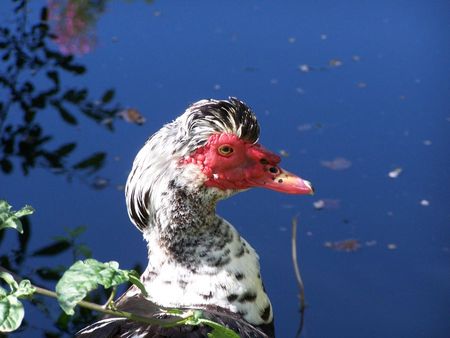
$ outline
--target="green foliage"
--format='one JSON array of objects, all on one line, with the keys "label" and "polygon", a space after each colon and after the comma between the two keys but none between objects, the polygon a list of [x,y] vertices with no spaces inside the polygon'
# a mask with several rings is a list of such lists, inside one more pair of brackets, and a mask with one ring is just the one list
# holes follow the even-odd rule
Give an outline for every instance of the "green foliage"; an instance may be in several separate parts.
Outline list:
[{"label": "green foliage", "polygon": [[57,284],[56,289],[59,304],[66,314],[70,315],[74,315],[74,307],[86,296],[88,292],[98,288],[101,285],[106,288],[113,287],[131,280],[130,276],[136,277],[137,273],[133,271],[121,270],[118,263],[113,261],[105,263],[100,262],[94,259],[85,259],[87,260],[75,262],[64,274]]},{"label": "green foliage", "polygon": [[29,280],[23,280],[19,283],[16,282],[11,274],[1,271],[0,272],[0,278],[9,285],[11,291],[7,292],[4,288],[0,287],[0,332],[10,332],[16,330],[21,324],[24,317],[24,309],[22,304],[19,300],[19,298],[25,298],[34,295],[35,289],[31,284]]},{"label": "green foliage", "polygon": [[4,296],[0,296],[0,332],[10,332],[16,330],[21,324],[24,317],[24,309],[22,303],[15,296],[11,295],[6,295]]},{"label": "green foliage", "polygon": [[203,318],[203,314],[201,310],[196,310],[186,323],[188,325],[200,325],[202,324],[210,327],[214,330],[210,333],[208,333],[208,337],[213,338],[239,338],[239,335],[232,330],[227,328],[222,325],[212,321],[205,318]]},{"label": "green foliage", "polygon": [[18,219],[21,217],[32,214],[34,211],[33,207],[27,205],[18,211],[11,211],[11,206],[4,200],[0,200],[0,230],[7,228],[13,228],[23,234],[22,222]]},{"label": "green foliage", "polygon": [[[127,282],[132,283],[140,289],[143,295],[147,296],[146,290],[139,278],[139,274],[133,270],[125,270],[119,269],[119,264],[114,261],[103,263],[90,258],[84,261],[80,260],[76,262],[59,278],[64,268],[60,267],[52,268],[41,268],[36,270],[37,275],[46,280],[59,280],[56,286],[56,293],[40,288],[35,288],[29,281],[24,279],[18,283],[10,273],[6,272],[4,268],[0,268],[0,279],[9,286],[9,291],[0,286],[0,332],[11,332],[19,329],[24,317],[24,307],[19,299],[28,298],[37,293],[52,297],[56,297],[63,311],[56,322],[57,327],[69,333],[69,317],[75,314],[74,309],[78,304],[89,309],[131,319],[150,324],[158,325],[158,319],[140,317],[133,314],[115,310],[113,300],[117,286]],[[212,332],[207,335],[211,338],[239,338],[235,332],[221,325],[203,317],[202,311],[184,311],[180,309],[169,309],[164,311],[180,319],[168,325],[166,321],[159,323],[167,327],[181,325],[204,325],[212,328]],[[54,242],[34,251],[31,256],[43,256],[59,254],[71,248],[73,252],[73,257],[77,257],[80,253],[85,256],[90,255],[90,249],[84,246],[76,244],[75,240],[85,231],[84,225],[73,229],[66,228],[67,235],[56,237]],[[18,211],[11,211],[11,207],[5,200],[0,200],[0,231],[5,228],[14,228],[23,233],[22,223],[18,218],[34,213],[33,207],[27,206]],[[105,307],[93,303],[82,301],[90,291],[96,290],[101,284],[105,289],[114,288]]]}]

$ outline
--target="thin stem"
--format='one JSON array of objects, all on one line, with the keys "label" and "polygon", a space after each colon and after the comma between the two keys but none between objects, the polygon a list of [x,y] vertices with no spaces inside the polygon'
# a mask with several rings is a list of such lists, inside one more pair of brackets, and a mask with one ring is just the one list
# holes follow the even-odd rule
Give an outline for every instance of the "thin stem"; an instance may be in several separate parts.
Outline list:
[{"label": "thin stem", "polygon": [[292,258],[294,269],[295,274],[299,290],[300,306],[300,310],[301,318],[298,331],[297,332],[296,337],[300,336],[303,328],[305,311],[306,306],[305,301],[305,294],[303,281],[300,272],[297,256],[297,216],[292,219],[292,235],[291,239],[292,249]]},{"label": "thin stem", "polygon": [[[192,316],[192,313],[188,312],[184,316],[180,316],[180,318],[165,320],[150,318],[137,315],[129,312],[117,310],[113,310],[105,308],[101,305],[86,301],[80,301],[77,305],[88,309],[106,314],[117,317],[123,317],[134,321],[141,322],[146,324],[157,325],[163,327],[170,327],[182,324],[186,322],[188,318]],[[32,285],[36,289],[36,293],[57,299],[58,297],[56,292]]]},{"label": "thin stem", "polygon": [[[172,327],[186,323],[193,315],[193,311],[188,311],[184,313],[177,318],[171,319],[158,319],[140,316],[129,312],[117,310],[113,310],[105,308],[101,305],[86,301],[80,301],[77,305],[85,308],[105,314],[117,317],[121,317],[129,319],[134,321],[152,325],[156,325],[162,327]],[[32,285],[36,293],[45,296],[53,298],[58,299],[58,296],[56,292],[47,289]],[[0,270],[8,273],[12,275],[15,280],[19,283],[23,279],[19,276],[0,266]]]},{"label": "thin stem", "polygon": [[110,295],[107,301],[103,306],[103,308],[111,308],[111,305],[113,305],[113,303],[117,290],[117,286],[114,286]]}]

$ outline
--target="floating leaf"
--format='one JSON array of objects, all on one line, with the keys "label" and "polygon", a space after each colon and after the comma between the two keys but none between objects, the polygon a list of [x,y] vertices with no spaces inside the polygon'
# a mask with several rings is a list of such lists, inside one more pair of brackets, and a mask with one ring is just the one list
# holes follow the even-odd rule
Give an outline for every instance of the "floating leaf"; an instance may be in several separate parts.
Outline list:
[{"label": "floating leaf", "polygon": [[130,123],[134,123],[140,125],[144,124],[146,120],[146,118],[136,109],[132,108],[128,108],[118,112],[116,115],[122,118],[127,122]]},{"label": "floating leaf", "polygon": [[83,261],[79,261],[74,264],[67,270],[59,281],[56,286],[56,291],[59,303],[64,312],[70,315],[74,314],[74,307],[91,291],[95,289],[100,285],[107,288],[121,284],[130,280],[130,276],[135,276],[136,272],[119,269],[119,264],[114,261],[103,263],[92,259],[88,259]]},{"label": "floating leaf", "polygon": [[21,217],[32,214],[34,211],[33,207],[27,205],[18,211],[11,211],[11,206],[4,200],[0,200],[0,230],[6,228],[13,228],[23,234],[22,222],[18,219]]},{"label": "floating leaf", "polygon": [[341,157],[336,157],[335,159],[328,161],[321,161],[322,166],[334,170],[344,170],[350,168],[352,164],[351,161]]},{"label": "floating leaf", "polygon": [[359,240],[355,239],[347,239],[345,240],[333,242],[328,241],[324,243],[324,246],[331,249],[338,251],[353,252],[358,250],[361,248],[361,244]]}]

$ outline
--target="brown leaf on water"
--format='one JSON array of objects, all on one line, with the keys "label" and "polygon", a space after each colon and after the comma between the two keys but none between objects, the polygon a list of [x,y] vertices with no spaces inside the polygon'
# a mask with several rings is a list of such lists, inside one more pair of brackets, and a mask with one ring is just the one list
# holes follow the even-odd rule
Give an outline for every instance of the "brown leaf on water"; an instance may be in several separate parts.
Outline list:
[{"label": "brown leaf on water", "polygon": [[333,250],[339,251],[352,252],[359,250],[361,248],[361,244],[359,240],[355,239],[347,239],[345,240],[332,242],[328,241],[324,243],[324,246]]},{"label": "brown leaf on water", "polygon": [[142,116],[140,112],[136,109],[132,108],[127,108],[117,113],[117,115],[127,122],[136,124],[140,125],[144,124],[146,120],[144,116]]},{"label": "brown leaf on water", "polygon": [[332,67],[339,67],[343,65],[343,62],[341,60],[337,59],[331,59],[329,62],[329,66]]},{"label": "brown leaf on water", "polygon": [[343,170],[347,169],[351,167],[352,163],[351,161],[346,159],[342,157],[337,157],[334,159],[329,161],[325,160],[321,161],[322,166],[334,170]]}]

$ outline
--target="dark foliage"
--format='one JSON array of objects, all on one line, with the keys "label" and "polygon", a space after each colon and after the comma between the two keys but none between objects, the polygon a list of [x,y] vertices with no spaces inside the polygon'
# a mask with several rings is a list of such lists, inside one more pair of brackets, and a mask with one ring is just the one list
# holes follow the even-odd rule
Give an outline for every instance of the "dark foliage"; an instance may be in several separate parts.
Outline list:
[{"label": "dark foliage", "polygon": [[[118,104],[113,104],[115,93],[114,89],[108,89],[101,95],[99,100],[92,99],[88,89],[66,85],[63,80],[70,76],[83,76],[87,71],[86,67],[75,62],[73,55],[64,55],[51,47],[52,41],[55,37],[49,28],[46,6],[42,8],[39,21],[31,26],[27,20],[27,0],[11,0],[14,4],[14,24],[0,26],[0,86],[2,94],[0,98],[0,168],[3,173],[10,174],[18,165],[26,176],[32,168],[39,167],[51,169],[54,173],[72,176],[77,172],[90,173],[97,171],[104,165],[106,154],[102,152],[97,152],[88,156],[76,163],[69,164],[69,160],[77,146],[77,142],[70,142],[53,147],[54,136],[39,121],[39,114],[53,114],[60,117],[62,122],[69,127],[78,126],[81,115],[112,131],[117,112],[121,110]],[[41,84],[47,83],[46,87]]]},{"label": "dark foliage", "polygon": [[[66,228],[64,234],[55,238],[53,242],[44,244],[39,248],[29,253],[28,243],[33,230],[28,216],[21,218],[24,234],[17,233],[17,238],[11,250],[0,255],[0,266],[12,272],[17,275],[30,280],[33,284],[52,289],[65,271],[76,261],[91,257],[91,250],[85,245],[80,243],[79,236],[84,233],[87,227]],[[36,322],[32,316],[26,316],[19,330],[10,334],[11,338],[25,334],[31,334],[36,337],[70,337],[76,332],[90,323],[100,319],[98,315],[85,308],[77,307],[74,316],[68,316],[57,306],[54,299],[36,295],[30,300],[31,304],[48,318],[47,324]],[[99,304],[104,304],[108,298],[110,290],[98,289],[88,294],[86,300]],[[0,233],[0,245],[6,233],[3,229]],[[141,266],[137,265],[132,268],[140,273],[143,270]],[[53,263],[57,259],[66,263],[60,266]],[[42,265],[36,266],[36,258],[42,258]],[[0,333],[1,338],[7,336]],[[48,324],[53,323],[53,328]],[[131,286],[127,284],[124,288]]]}]

